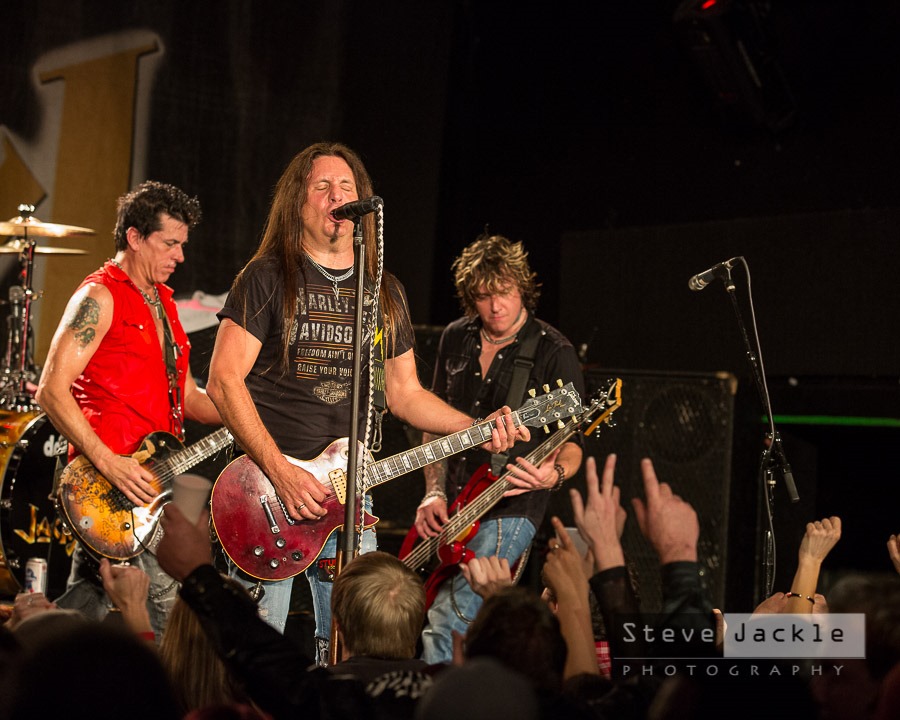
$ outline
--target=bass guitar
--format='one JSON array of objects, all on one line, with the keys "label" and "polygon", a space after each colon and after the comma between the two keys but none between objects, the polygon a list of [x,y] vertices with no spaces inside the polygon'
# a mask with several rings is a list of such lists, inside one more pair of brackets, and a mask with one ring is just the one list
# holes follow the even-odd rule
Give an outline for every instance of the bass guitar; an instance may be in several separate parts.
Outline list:
[{"label": "bass guitar", "polygon": [[[222,471],[212,490],[211,503],[212,522],[223,550],[242,571],[258,580],[273,581],[288,579],[306,570],[316,558],[332,533],[344,526],[346,494],[346,471],[349,453],[349,439],[341,438],[333,442],[314,460],[299,460],[285,456],[291,462],[315,476],[330,493],[321,504],[328,514],[316,520],[296,520],[291,518],[272,484],[259,467],[246,455],[235,459]],[[464,430],[378,461],[371,461],[360,444],[360,466],[356,477],[361,479],[357,502],[372,488],[423,466],[490,441],[494,421],[484,421]],[[582,410],[580,396],[570,383],[540,397],[532,398],[510,416],[515,426],[539,427],[563,421]],[[362,521],[363,527],[372,527],[378,519],[366,513]]]},{"label": "bass guitar", "polygon": [[232,444],[232,434],[224,427],[201,440],[187,447],[173,435],[162,431],[155,432],[145,437],[137,451],[130,456],[153,473],[154,479],[151,483],[157,495],[146,505],[135,505],[116,487],[100,474],[85,456],[79,456],[66,466],[60,476],[56,502],[68,527],[81,543],[94,555],[121,561],[131,559],[143,552],[156,530],[163,506],[171,500],[173,478]]},{"label": "bass guitar", "polygon": [[[515,487],[508,479],[512,473],[508,471],[497,477],[490,472],[490,464],[485,464],[475,472],[449,509],[450,518],[438,536],[422,539],[414,527],[410,529],[397,556],[409,567],[425,577],[426,607],[430,607],[443,582],[457,573],[460,564],[468,562],[474,555],[466,546],[480,528],[480,519],[503,498],[505,492]],[[621,379],[615,379],[607,389],[596,392],[586,410],[573,416],[570,422],[558,430],[527,455],[525,459],[537,466],[579,432],[586,436],[591,435],[601,423],[611,424],[611,416],[621,405]]]}]

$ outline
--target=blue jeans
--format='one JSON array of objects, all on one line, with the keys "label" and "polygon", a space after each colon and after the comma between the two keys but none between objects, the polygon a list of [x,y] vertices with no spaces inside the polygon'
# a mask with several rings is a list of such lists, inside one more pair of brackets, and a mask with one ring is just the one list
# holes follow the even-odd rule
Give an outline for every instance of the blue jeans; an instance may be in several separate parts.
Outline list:
[{"label": "blue jeans", "polygon": [[[112,605],[101,584],[99,578],[95,580],[83,576],[93,564],[79,543],[74,553],[66,591],[56,601],[58,607],[77,610],[92,619],[100,621],[107,615]],[[147,604],[151,625],[159,643],[165,630],[169,614],[177,598],[180,584],[171,577],[162,571],[155,556],[147,550],[128,562],[144,571],[150,578]]]},{"label": "blue jeans", "polygon": [[[451,662],[453,655],[452,631],[464,633],[482,605],[482,599],[472,589],[462,574],[456,574],[441,586],[427,614],[428,622],[422,634],[423,650],[423,660],[429,664]],[[511,565],[520,558],[531,543],[536,531],[535,527],[528,519],[519,517],[506,517],[483,522],[474,538],[466,546],[477,557],[497,556],[508,559]]]},{"label": "blue jeans", "polygon": [[[331,615],[331,597],[333,580],[319,579],[318,561],[336,558],[338,533],[334,532],[329,537],[320,553],[305,572],[310,587],[315,617],[315,638],[318,657],[317,662],[321,665],[327,665],[332,622]],[[294,578],[289,578],[281,581],[262,581],[264,593],[258,602],[259,615],[265,621],[283,634],[289,612]],[[359,553],[366,553],[378,549],[375,528],[363,531]],[[254,588],[258,581],[248,576],[229,562],[229,574],[250,589]],[[372,513],[372,496],[366,496],[365,503],[366,511]]]}]

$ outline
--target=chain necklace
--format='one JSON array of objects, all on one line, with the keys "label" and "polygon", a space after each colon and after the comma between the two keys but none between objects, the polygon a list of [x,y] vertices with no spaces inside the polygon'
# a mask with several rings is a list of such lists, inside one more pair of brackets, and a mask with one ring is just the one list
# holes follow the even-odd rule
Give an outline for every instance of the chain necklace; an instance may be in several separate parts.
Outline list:
[{"label": "chain necklace", "polygon": [[327,279],[332,282],[335,298],[339,298],[339,292],[338,283],[343,281],[353,276],[354,272],[354,267],[352,266],[340,276],[333,275],[318,263],[307,253],[306,256],[310,263]]},{"label": "chain necklace", "polygon": [[[165,315],[159,294],[154,285],[154,291],[156,295],[155,301],[146,292],[134,283],[147,305],[154,310],[158,319],[163,320]],[[109,261],[127,275],[127,273],[118,261],[113,258]]]},{"label": "chain necklace", "polygon": [[[515,340],[521,327],[514,333],[504,338],[498,339],[494,339],[490,337],[482,325],[481,330],[481,334],[485,341],[494,345],[502,345],[511,340]],[[519,324],[524,308],[521,308],[514,323],[514,326]]]}]

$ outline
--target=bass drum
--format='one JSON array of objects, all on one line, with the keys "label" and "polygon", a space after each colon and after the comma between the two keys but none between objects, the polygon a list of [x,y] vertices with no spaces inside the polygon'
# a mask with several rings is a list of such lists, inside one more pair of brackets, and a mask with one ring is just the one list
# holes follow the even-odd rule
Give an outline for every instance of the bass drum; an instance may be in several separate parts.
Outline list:
[{"label": "bass drum", "polygon": [[12,596],[24,590],[26,562],[31,558],[42,558],[47,561],[47,597],[52,601],[65,591],[76,540],[59,518],[52,497],[57,455],[65,462],[68,444],[43,413],[37,411],[15,412],[0,409],[0,538],[0,594]]}]

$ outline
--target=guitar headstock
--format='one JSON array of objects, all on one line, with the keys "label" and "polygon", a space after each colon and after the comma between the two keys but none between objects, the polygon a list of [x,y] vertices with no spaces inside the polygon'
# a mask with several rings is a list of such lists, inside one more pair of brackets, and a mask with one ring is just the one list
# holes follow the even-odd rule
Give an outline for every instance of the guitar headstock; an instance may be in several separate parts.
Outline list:
[{"label": "guitar headstock", "polygon": [[536,390],[530,390],[528,394],[532,395],[517,412],[521,423],[530,427],[542,427],[548,433],[550,423],[556,423],[562,426],[562,420],[575,416],[583,410],[580,396],[572,383],[563,385],[561,380],[557,380],[558,387],[551,391],[548,385],[544,385],[545,394],[541,396],[536,396]]},{"label": "guitar headstock", "polygon": [[611,417],[614,412],[621,406],[621,390],[623,382],[620,378],[607,380],[607,389],[598,390],[592,398],[584,419],[588,419],[593,413],[599,412],[600,414],[585,430],[583,434],[587,436],[591,435],[602,422],[610,426],[615,424]]}]

